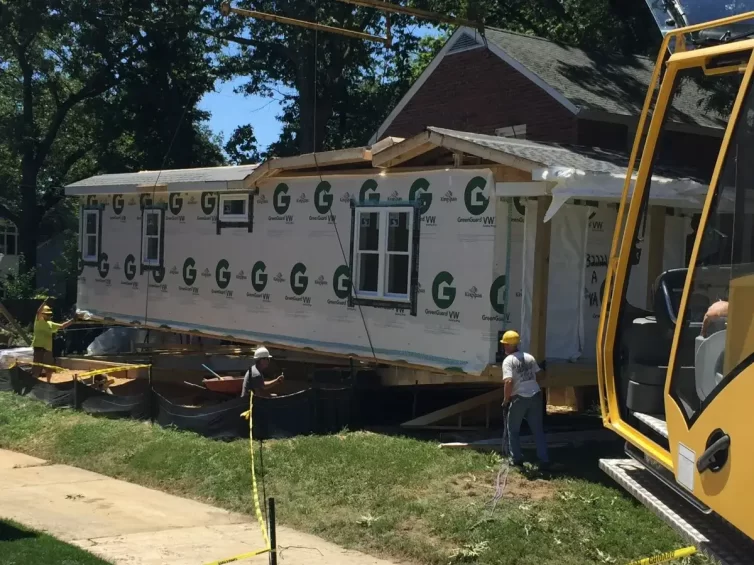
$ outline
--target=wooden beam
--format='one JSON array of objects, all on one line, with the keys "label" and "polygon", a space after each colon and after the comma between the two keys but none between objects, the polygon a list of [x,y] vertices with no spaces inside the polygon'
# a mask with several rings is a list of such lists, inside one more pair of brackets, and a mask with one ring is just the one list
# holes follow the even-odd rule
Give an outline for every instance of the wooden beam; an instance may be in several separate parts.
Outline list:
[{"label": "wooden beam", "polygon": [[372,164],[374,167],[385,168],[393,167],[430,151],[437,146],[429,142],[429,132],[426,131],[380,151],[373,151],[372,156]]},{"label": "wooden beam", "polygon": [[530,331],[530,353],[540,362],[546,359],[547,305],[548,300],[551,230],[551,222],[544,223],[544,216],[551,203],[551,197],[538,197],[536,221],[537,228],[535,241],[532,304],[532,319]]},{"label": "wooden beam", "polygon": [[456,415],[460,418],[463,412],[500,400],[504,397],[504,389],[501,385],[500,387],[488,392],[453,405],[430,413],[406,422],[402,424],[402,427],[408,427],[427,426]]},{"label": "wooden beam", "polygon": [[652,287],[656,279],[663,271],[663,263],[665,244],[665,208],[661,206],[650,206],[649,211],[649,238],[644,243],[644,252],[648,252],[647,275],[647,302],[645,306],[650,309],[649,306],[653,304],[654,298]]},{"label": "wooden beam", "polygon": [[9,324],[18,335],[23,339],[27,346],[31,346],[32,342],[28,335],[25,331],[18,323],[3,304],[0,301],[0,314],[7,320]]},{"label": "wooden beam", "polygon": [[[339,150],[321,152],[274,159],[266,161],[254,170],[244,181],[244,188],[250,189],[266,178],[284,176],[280,173],[285,171],[308,168],[327,167],[348,164],[364,163],[372,160],[372,151],[366,147],[358,147]],[[312,172],[307,174],[315,176]]]},{"label": "wooden beam", "polygon": [[443,147],[451,151],[459,151],[524,171],[531,172],[540,167],[544,166],[540,163],[506,153],[502,151],[488,147],[470,140],[462,139],[443,134],[433,131],[429,131],[429,142],[438,147]]}]

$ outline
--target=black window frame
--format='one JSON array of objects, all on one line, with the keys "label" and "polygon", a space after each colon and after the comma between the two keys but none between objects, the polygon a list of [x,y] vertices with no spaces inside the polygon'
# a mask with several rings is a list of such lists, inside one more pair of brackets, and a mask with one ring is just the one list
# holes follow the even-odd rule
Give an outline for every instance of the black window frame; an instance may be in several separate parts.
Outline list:
[{"label": "black window frame", "polygon": [[[98,266],[100,257],[102,253],[103,218],[104,204],[89,204],[81,206],[80,211],[81,222],[80,235],[80,258],[83,266]],[[91,260],[86,260],[84,250],[86,230],[86,212],[93,212],[97,212],[97,246],[95,259]]]},{"label": "black window frame", "polygon": [[[421,222],[421,200],[381,201],[368,201],[358,202],[351,198],[350,204],[351,208],[351,215],[349,275],[351,282],[348,303],[349,307],[362,306],[396,310],[409,310],[411,316],[417,316],[418,291],[419,287],[419,269]],[[413,228],[411,238],[412,256],[410,268],[409,297],[407,301],[386,300],[378,298],[356,297],[356,284],[353,277],[355,253],[355,235],[357,209],[370,208],[384,209],[393,208],[409,208],[413,208]]]},{"label": "black window frame", "polygon": [[[258,188],[250,191],[216,192],[217,202],[216,233],[220,236],[222,229],[235,228],[246,228],[249,233],[253,233],[254,198],[258,192]],[[237,195],[247,195],[248,199],[247,210],[247,221],[240,221],[225,222],[221,220],[221,216],[222,196]]]},{"label": "black window frame", "polygon": [[[140,274],[151,271],[161,271],[164,267],[165,258],[164,253],[164,243],[166,235],[165,230],[165,220],[167,209],[167,204],[163,203],[146,205],[142,208],[140,241]],[[160,223],[159,264],[156,265],[144,264],[144,223],[147,212],[155,210],[160,213]]]}]

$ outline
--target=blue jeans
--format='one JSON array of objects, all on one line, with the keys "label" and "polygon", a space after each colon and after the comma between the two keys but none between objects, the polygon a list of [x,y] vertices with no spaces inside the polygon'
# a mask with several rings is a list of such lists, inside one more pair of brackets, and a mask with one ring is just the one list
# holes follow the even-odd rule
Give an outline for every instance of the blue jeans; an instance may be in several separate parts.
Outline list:
[{"label": "blue jeans", "polygon": [[510,454],[513,460],[518,463],[523,461],[520,443],[520,430],[522,422],[525,418],[535,438],[537,455],[541,463],[549,463],[546,439],[543,428],[543,405],[542,392],[539,392],[530,398],[518,396],[512,397],[508,411],[507,422]]}]

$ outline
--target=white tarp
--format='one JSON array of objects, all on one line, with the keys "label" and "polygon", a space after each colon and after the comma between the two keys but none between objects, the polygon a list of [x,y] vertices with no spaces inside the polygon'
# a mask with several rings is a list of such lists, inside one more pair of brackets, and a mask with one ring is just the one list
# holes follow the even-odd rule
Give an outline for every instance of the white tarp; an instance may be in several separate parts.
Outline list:
[{"label": "white tarp", "polygon": [[549,358],[575,360],[581,356],[584,347],[583,298],[589,208],[583,206],[565,205],[552,220],[547,311],[546,356]]},{"label": "white tarp", "polygon": [[[592,200],[605,200],[619,202],[622,195],[625,176],[614,174],[586,172],[567,167],[552,167],[533,171],[531,179],[557,183],[552,190],[552,202],[545,216],[545,221],[549,221],[566,202],[574,197]],[[695,209],[701,209],[708,191],[707,186],[690,179],[673,179],[657,176],[652,177],[650,199],[652,204]],[[633,193],[633,181],[629,189],[629,195]]]},{"label": "white tarp", "polygon": [[18,363],[31,363],[33,360],[33,349],[30,347],[20,347],[18,348],[14,348],[2,350],[0,352],[0,369],[7,369]]}]

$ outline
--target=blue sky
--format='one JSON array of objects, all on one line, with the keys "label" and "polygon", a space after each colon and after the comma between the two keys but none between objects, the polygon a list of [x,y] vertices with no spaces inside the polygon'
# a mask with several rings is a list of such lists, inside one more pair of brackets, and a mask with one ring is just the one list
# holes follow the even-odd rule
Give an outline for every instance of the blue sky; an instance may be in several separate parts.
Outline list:
[{"label": "blue sky", "polygon": [[[280,101],[282,100],[282,94],[275,94],[275,98],[269,98],[258,96],[246,96],[234,93],[234,88],[243,85],[245,77],[240,77],[228,82],[217,81],[215,85],[215,91],[205,95],[200,102],[200,108],[207,111],[211,114],[209,125],[212,131],[217,134],[221,134],[225,142],[237,127],[248,123],[253,126],[259,149],[263,150],[271,143],[276,141],[282,129],[282,124],[276,119],[282,113]],[[420,37],[431,34],[437,33],[436,28],[429,26],[416,27],[416,35]]]}]

